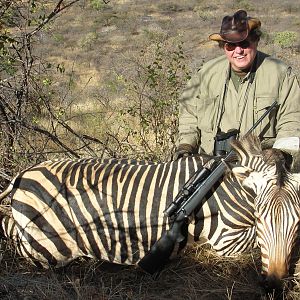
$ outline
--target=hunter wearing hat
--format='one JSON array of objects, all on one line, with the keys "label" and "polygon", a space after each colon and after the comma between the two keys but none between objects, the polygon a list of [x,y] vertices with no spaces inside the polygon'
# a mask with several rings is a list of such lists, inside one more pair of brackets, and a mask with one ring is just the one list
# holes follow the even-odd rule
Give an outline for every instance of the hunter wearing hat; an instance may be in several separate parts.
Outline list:
[{"label": "hunter wearing hat", "polygon": [[292,154],[299,149],[300,125],[300,87],[296,76],[289,67],[282,61],[257,50],[261,34],[261,23],[259,19],[247,16],[247,11],[239,10],[231,16],[225,16],[222,22],[220,32],[209,35],[210,40],[216,41],[224,51],[224,55],[216,58],[204,64],[200,70],[192,77],[181,97],[179,109],[179,135],[177,149],[173,157],[174,159],[195,153],[204,153],[217,155],[215,147],[217,137],[224,133],[225,139],[238,132],[241,137],[246,133],[275,100],[280,104],[259,124],[254,133],[258,135],[266,145],[280,149]]}]

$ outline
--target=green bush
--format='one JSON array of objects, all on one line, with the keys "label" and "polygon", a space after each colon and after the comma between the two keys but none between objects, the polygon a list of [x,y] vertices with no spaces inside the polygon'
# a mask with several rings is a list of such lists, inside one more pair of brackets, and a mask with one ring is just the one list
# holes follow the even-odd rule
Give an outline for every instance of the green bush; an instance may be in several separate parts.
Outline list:
[{"label": "green bush", "polygon": [[90,50],[94,44],[95,42],[98,38],[98,34],[95,32],[88,32],[81,40],[80,38],[79,45],[80,47],[86,49]]},{"label": "green bush", "polygon": [[101,0],[90,0],[90,4],[92,8],[96,10],[101,11],[105,8],[105,3]]},{"label": "green bush", "polygon": [[274,34],[274,39],[273,37],[274,44],[276,44],[284,48],[292,47],[295,43],[297,39],[297,34],[296,32],[288,31],[284,31],[282,32],[278,32]]}]

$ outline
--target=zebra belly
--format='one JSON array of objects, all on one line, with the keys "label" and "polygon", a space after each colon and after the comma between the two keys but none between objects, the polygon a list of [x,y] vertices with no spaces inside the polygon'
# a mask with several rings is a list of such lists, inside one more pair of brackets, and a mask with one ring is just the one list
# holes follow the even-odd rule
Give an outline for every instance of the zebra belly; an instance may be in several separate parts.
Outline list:
[{"label": "zebra belly", "polygon": [[81,203],[74,197],[61,197],[57,195],[56,199],[41,201],[41,197],[32,192],[17,189],[13,195],[12,208],[12,213],[16,226],[15,240],[19,246],[19,251],[21,255],[37,261],[44,267],[51,265],[60,267],[81,256],[86,256],[121,264],[136,264],[145,254],[167,228],[165,216],[160,218],[154,217],[140,218],[135,211],[120,211],[101,205],[97,209],[90,203],[90,207]]}]

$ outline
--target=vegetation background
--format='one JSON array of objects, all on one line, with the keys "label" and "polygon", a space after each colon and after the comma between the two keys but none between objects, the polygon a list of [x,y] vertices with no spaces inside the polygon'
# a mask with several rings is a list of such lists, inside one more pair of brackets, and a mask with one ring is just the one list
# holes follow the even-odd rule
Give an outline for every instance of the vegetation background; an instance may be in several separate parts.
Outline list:
[{"label": "vegetation background", "polygon": [[[249,15],[261,18],[263,34],[259,49],[283,60],[293,67],[295,74],[300,75],[300,7],[298,1],[288,0],[224,0],[156,1],[134,0],[16,1],[0,0],[0,121],[1,131],[0,184],[2,190],[14,175],[26,167],[46,159],[69,157],[126,157],[156,160],[168,160],[174,149],[177,131],[178,98],[189,76],[210,59],[222,54],[216,44],[208,39],[208,34],[218,32],[223,15],[231,14],[238,9],[246,9]],[[39,270],[32,268],[15,255],[9,243],[2,243],[0,254],[0,298],[5,299],[234,299],[274,299],[269,295],[265,295],[259,284],[260,259],[258,249],[237,258],[219,258],[207,247],[196,247],[188,250],[184,256],[176,260],[161,273],[158,280],[133,267],[117,266],[95,261],[80,261],[60,270]],[[293,285],[287,288],[284,299],[300,299],[300,285],[297,279],[292,279]]]}]

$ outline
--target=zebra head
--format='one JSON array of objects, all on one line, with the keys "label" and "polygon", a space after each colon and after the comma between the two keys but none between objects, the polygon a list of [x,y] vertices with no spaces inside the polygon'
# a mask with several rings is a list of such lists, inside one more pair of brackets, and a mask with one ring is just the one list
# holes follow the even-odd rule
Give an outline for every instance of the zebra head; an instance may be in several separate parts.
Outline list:
[{"label": "zebra head", "polygon": [[281,288],[283,279],[289,274],[291,255],[297,236],[300,217],[300,201],[299,197],[300,183],[300,175],[290,171],[286,160],[286,156],[280,150],[272,149],[262,150],[258,137],[250,135],[240,141],[234,141],[233,146],[240,159],[241,167],[233,168],[233,173],[241,180],[244,187],[251,190],[255,195],[255,212],[257,232],[257,242],[261,249],[262,263],[262,274],[265,280],[264,284],[267,289]]}]

